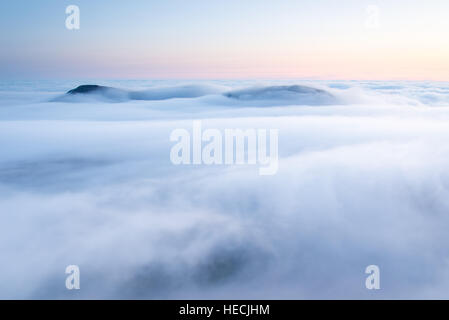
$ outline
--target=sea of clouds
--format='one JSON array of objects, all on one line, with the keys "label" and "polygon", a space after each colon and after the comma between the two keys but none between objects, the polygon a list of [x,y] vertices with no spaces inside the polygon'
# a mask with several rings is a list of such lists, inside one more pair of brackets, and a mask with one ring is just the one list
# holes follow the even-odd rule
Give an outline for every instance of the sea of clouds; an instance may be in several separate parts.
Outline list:
[{"label": "sea of clouds", "polygon": [[[146,81],[90,81],[69,81],[1,82],[0,90],[0,298],[210,298],[279,298],[290,299],[313,298],[449,298],[449,84],[432,82],[280,81],[212,81],[204,82]],[[279,171],[274,176],[259,176],[255,166],[174,166],[170,160],[170,133],[177,128],[192,129],[192,120],[201,120],[204,128],[258,128],[279,130]],[[121,94],[66,97],[65,92],[87,82],[109,86]],[[365,267],[375,264],[381,268],[381,290],[366,290],[365,285]],[[81,273],[81,290],[67,290],[65,268],[69,265],[79,265]],[[307,86],[319,90],[299,93],[289,89],[294,85]]]}]

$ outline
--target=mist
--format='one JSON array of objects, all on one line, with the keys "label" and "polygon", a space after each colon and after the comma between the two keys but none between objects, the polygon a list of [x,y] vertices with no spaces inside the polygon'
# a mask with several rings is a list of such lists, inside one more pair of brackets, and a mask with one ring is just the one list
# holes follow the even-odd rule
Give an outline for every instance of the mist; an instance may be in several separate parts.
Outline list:
[{"label": "mist", "polygon": [[[292,81],[262,82],[234,81],[187,83],[120,82],[104,81],[97,83],[128,92],[139,92],[137,100],[120,98],[116,100],[87,96],[59,100],[67,91],[85,82],[0,84],[0,283],[0,298],[151,299],[274,299],[361,299],[448,298],[449,184],[449,87],[446,83],[418,82]],[[175,166],[170,161],[170,133],[177,128],[191,129],[193,120],[201,120],[204,128],[259,128],[279,130],[279,170],[274,176],[258,176],[258,167],[249,165],[233,166]],[[374,292],[365,289],[365,267],[372,264],[380,266],[382,289]],[[69,291],[64,286],[66,265],[79,265],[81,272],[81,290]],[[309,91],[287,89],[292,85],[313,88]]]}]

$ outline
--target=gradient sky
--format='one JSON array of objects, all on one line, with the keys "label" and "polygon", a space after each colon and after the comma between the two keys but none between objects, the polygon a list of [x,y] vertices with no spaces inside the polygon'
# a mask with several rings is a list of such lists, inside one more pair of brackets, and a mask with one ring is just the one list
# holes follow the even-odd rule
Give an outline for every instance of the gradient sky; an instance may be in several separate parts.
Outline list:
[{"label": "gradient sky", "polygon": [[[284,78],[397,80],[395,79],[449,81],[449,0],[387,0],[383,1],[345,0],[225,0],[136,0],[132,1],[104,0],[45,0],[35,1],[16,0],[0,2],[0,78],[5,79],[65,78],[215,78]],[[65,7],[71,4],[79,5],[81,15],[81,30],[67,30],[65,26]],[[376,5],[380,11],[378,28],[369,28],[365,25],[369,15],[365,9],[370,5]]]}]

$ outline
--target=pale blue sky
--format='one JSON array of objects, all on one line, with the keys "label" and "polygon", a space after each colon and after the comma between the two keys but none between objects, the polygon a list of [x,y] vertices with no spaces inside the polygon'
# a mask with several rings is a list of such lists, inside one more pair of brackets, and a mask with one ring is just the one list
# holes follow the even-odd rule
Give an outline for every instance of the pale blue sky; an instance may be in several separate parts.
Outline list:
[{"label": "pale blue sky", "polygon": [[[272,78],[393,79],[426,79],[449,80],[449,18],[449,0],[398,0],[394,1],[334,0],[229,0],[225,1],[205,0],[124,1],[110,0],[35,1],[16,0],[0,2],[0,70],[0,78],[245,78]],[[65,7],[71,4],[78,5],[81,12],[81,29],[69,31],[65,27]],[[377,5],[380,11],[378,28],[368,28],[364,25],[368,17],[366,10],[367,5]]]}]

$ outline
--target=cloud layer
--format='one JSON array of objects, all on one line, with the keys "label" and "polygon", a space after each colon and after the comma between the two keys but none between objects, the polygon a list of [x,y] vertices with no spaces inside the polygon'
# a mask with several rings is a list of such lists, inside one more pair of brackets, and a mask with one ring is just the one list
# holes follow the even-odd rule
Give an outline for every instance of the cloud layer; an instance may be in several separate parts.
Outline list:
[{"label": "cloud layer", "polygon": [[[73,84],[29,84],[2,86],[0,110],[0,248],[2,262],[0,266],[0,298],[379,298],[448,298],[449,273],[448,269],[449,155],[449,88],[441,83],[407,83],[307,82],[313,87],[326,90],[339,100],[336,105],[296,105],[282,96],[257,103],[228,98],[220,93],[158,101],[96,102],[48,102],[52,98],[71,88]],[[231,128],[279,128],[279,171],[275,176],[260,177],[255,166],[174,166],[170,161],[170,132],[177,128],[191,129],[193,119],[201,119],[204,127],[220,129]],[[74,292],[65,289],[65,266],[79,264],[81,272],[81,290]],[[365,266],[380,265],[382,290],[374,292],[365,289]],[[261,85],[256,83],[224,82],[206,84],[225,88],[227,92]],[[141,90],[146,83],[123,82],[112,86]],[[156,92],[159,84],[148,89]]]}]

